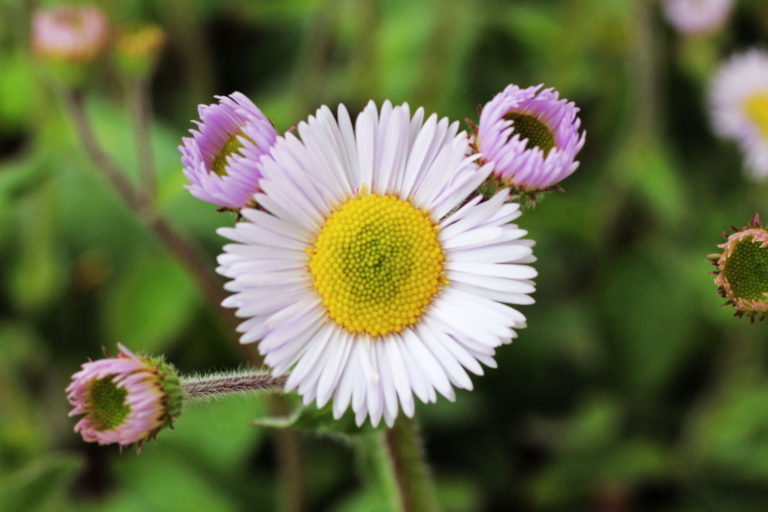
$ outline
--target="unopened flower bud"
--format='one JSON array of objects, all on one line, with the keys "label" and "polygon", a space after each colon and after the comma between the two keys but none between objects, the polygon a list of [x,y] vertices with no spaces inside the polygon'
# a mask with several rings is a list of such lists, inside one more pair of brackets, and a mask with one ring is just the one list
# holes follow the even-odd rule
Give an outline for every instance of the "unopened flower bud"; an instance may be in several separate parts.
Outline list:
[{"label": "unopened flower bud", "polygon": [[32,42],[35,53],[41,57],[52,60],[80,64],[88,63],[101,54],[107,46],[109,35],[109,24],[106,16],[99,8],[92,6],[68,6],[64,5],[46,9],[39,9],[33,14],[32,29]]},{"label": "unopened flower bud", "polygon": [[122,345],[118,344],[120,352],[117,356],[84,363],[81,370],[73,375],[72,380],[66,391],[68,400],[74,406],[68,416],[82,416],[73,429],[87,442],[97,442],[102,445],[117,443],[122,447],[136,443],[139,449],[145,440],[155,438],[159,431],[171,425],[181,412],[183,393],[176,370],[161,357],[137,356]]},{"label": "unopened flower bud", "polygon": [[260,191],[259,181],[261,177],[260,166],[261,157],[269,152],[279,136],[273,125],[250,99],[240,92],[235,92],[227,96],[217,96],[218,103],[198,106],[200,121],[195,121],[198,130],[190,130],[193,136],[182,138],[183,143],[179,148],[185,175],[190,182],[186,187],[197,198],[225,208],[238,209],[254,205],[254,194]]},{"label": "unopened flower bud", "polygon": [[495,164],[492,178],[500,187],[510,187],[515,193],[532,194],[556,188],[557,184],[575,171],[580,164],[574,159],[585,143],[585,133],[580,128],[581,122],[577,114],[579,110],[573,103],[559,96],[558,92],[551,88],[541,90],[541,85],[522,89],[512,83],[482,107],[475,142],[476,149],[482,156],[483,160]]},{"label": "unopened flower bud", "polygon": [[166,35],[162,28],[156,25],[146,25],[122,30],[117,35],[115,43],[115,54],[118,65],[123,73],[130,76],[141,77],[149,75],[156,65],[166,40]]}]

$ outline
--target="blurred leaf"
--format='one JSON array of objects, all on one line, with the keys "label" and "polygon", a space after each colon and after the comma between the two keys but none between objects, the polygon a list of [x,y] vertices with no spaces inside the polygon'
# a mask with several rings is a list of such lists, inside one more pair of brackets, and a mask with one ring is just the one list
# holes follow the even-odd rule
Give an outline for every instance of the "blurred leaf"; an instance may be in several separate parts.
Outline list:
[{"label": "blurred leaf", "polygon": [[48,506],[61,495],[82,467],[82,461],[77,457],[71,455],[51,453],[43,457],[32,461],[20,470],[4,479],[0,484],[0,511],[15,512],[19,511],[30,512],[49,510],[56,510]]},{"label": "blurred leaf", "polygon": [[344,439],[349,435],[378,431],[384,428],[383,421],[374,429],[367,420],[361,427],[356,426],[354,413],[349,409],[337,420],[333,418],[332,401],[320,410],[313,404],[298,407],[288,416],[259,418],[253,421],[253,426],[278,429],[293,428]]},{"label": "blurred leaf", "polygon": [[672,163],[669,153],[662,143],[654,137],[645,137],[637,134],[617,155],[617,160],[614,166],[616,174],[620,181],[627,183],[644,201],[648,209],[654,213],[661,224],[668,226],[676,226],[680,223],[687,208],[687,199],[684,193],[684,188],[680,171]]},{"label": "blurred leaf", "polygon": [[14,51],[6,51],[0,52],[0,90],[0,132],[10,127],[15,128],[28,124],[31,118],[30,112],[34,110],[35,104],[40,94],[40,89],[34,75],[26,49],[18,48]]},{"label": "blurred leaf", "polygon": [[381,499],[381,494],[372,489],[368,489],[355,492],[344,498],[335,506],[331,510],[331,512],[392,512],[391,504],[386,501]]},{"label": "blurred leaf", "polygon": [[438,478],[436,484],[436,490],[441,507],[446,512],[474,512],[483,509],[483,496],[477,481],[470,478],[463,478],[455,477],[453,478]]},{"label": "blurred leaf", "polygon": [[[114,471],[126,489],[130,489],[130,501],[141,505],[136,509],[155,512],[200,511],[226,512],[239,510],[231,495],[227,482],[223,481],[216,469],[196,460],[188,458],[183,451],[179,452],[148,448],[139,456],[125,454],[115,460]],[[197,442],[205,442],[204,436]],[[238,485],[234,481],[229,483]]]},{"label": "blurred leaf", "polygon": [[614,348],[618,353],[621,365],[614,368],[616,375],[638,400],[652,404],[654,394],[663,388],[675,375],[677,367],[695,346],[697,340],[695,330],[696,312],[690,308],[692,290],[681,277],[677,267],[671,264],[675,259],[665,257],[668,252],[671,256],[675,251],[659,248],[648,242],[644,246],[615,260],[606,273],[606,285],[602,295],[611,336],[618,343]]},{"label": "blurred leaf", "polygon": [[49,182],[44,187],[37,189],[35,194],[28,198],[20,210],[17,222],[20,228],[18,232],[19,247],[7,285],[19,308],[23,310],[34,310],[42,308],[63,292],[67,261],[61,257],[61,250],[57,240],[56,189]]},{"label": "blurred leaf", "polygon": [[688,446],[688,462],[694,464],[693,468],[700,472],[710,473],[723,480],[742,479],[768,479],[768,394],[768,383],[762,382],[753,385],[736,387],[704,403],[692,417],[689,425],[690,435]]},{"label": "blurred leaf", "polygon": [[133,350],[145,350],[150,353],[160,353],[164,351],[188,322],[192,314],[199,305],[199,293],[184,270],[179,264],[163,254],[152,258],[145,257],[140,259],[130,268],[119,276],[118,281],[109,291],[104,303],[104,313],[106,332],[106,339],[113,343],[121,342]]},{"label": "blurred leaf", "polygon": [[45,369],[48,363],[44,356],[45,350],[38,338],[26,326],[0,321],[0,396],[0,475],[10,466],[17,464],[49,448],[50,443],[46,437],[46,424],[42,421],[43,415],[32,391],[21,385],[29,375],[25,374],[30,368]]},{"label": "blurred leaf", "polygon": [[545,507],[559,507],[576,502],[589,500],[604,489],[632,489],[647,481],[651,481],[668,475],[673,462],[665,448],[657,443],[642,439],[624,438],[623,415],[618,402],[605,398],[596,398],[587,402],[574,412],[573,416],[553,428],[549,433],[555,448],[553,463],[549,465],[531,481],[530,489],[536,502]]},{"label": "blurred leaf", "polygon": [[255,414],[264,414],[267,410],[268,395],[235,396],[208,402],[189,402],[185,404],[181,415],[174,425],[174,429],[160,434],[159,440],[164,446],[173,447],[197,457],[207,466],[225,473],[233,472],[244,466],[254,449],[264,437],[262,431],[251,427],[250,421]]}]

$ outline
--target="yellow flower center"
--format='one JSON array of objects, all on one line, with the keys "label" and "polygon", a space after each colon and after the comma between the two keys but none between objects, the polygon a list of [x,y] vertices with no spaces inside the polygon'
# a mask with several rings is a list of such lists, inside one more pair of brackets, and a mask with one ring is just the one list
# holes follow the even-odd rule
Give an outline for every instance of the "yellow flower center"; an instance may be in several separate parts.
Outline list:
[{"label": "yellow flower center", "polygon": [[760,131],[764,138],[768,139],[768,92],[760,92],[746,98],[743,104],[743,107],[747,117],[754,122]]},{"label": "yellow flower center", "polygon": [[314,285],[321,296],[331,318],[350,332],[379,336],[399,331],[417,322],[441,286],[448,283],[443,274],[444,255],[438,240],[438,227],[431,219],[427,211],[417,209],[408,202],[395,197],[371,194],[351,199],[329,217],[319,234],[313,248],[309,249],[310,259],[309,267],[314,279]]}]

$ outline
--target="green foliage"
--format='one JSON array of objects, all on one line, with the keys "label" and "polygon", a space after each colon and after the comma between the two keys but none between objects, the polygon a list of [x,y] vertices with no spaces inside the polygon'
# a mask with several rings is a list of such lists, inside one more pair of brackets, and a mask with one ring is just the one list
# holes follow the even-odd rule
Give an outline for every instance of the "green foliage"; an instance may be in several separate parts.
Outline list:
[{"label": "green foliage", "polygon": [[82,462],[79,457],[52,452],[39,459],[31,460],[22,468],[11,476],[0,481],[0,510],[11,512],[22,510],[32,512],[57,510],[56,502],[60,503],[69,485],[83,466]]},{"label": "green foliage", "polygon": [[[139,180],[137,151],[153,153],[159,185],[153,205],[201,249],[212,270],[223,242],[214,229],[234,224],[235,218],[189,196],[176,147],[193,126],[197,105],[238,89],[250,96],[283,132],[321,105],[345,102],[353,115],[370,99],[391,99],[462,121],[509,83],[552,86],[579,106],[587,137],[579,171],[561,184],[568,192],[547,194],[518,221],[536,241],[536,306],[521,308],[529,322],[513,344],[497,349],[498,368],[472,379],[476,390],[458,392],[456,401],[417,406],[437,484],[437,497],[446,512],[502,510],[763,511],[768,505],[768,407],[766,326],[735,321],[716,295],[707,259],[730,222],[740,226],[768,204],[768,187],[744,180],[738,148],[712,137],[704,102],[710,73],[732,51],[766,43],[765,6],[758,0],[741,1],[721,36],[687,41],[666,25],[657,2],[611,0],[500,1],[312,0],[131,2],[98,2],[116,23],[159,23],[170,37],[152,82],[151,148],[136,148],[132,108],[118,68],[108,59],[88,76],[86,103],[98,140],[133,184]],[[139,456],[83,443],[73,432],[63,389],[82,362],[121,341],[131,349],[163,352],[183,372],[236,367],[245,361],[232,333],[217,325],[199,286],[112,189],[78,144],[72,121],[61,104],[62,93],[29,49],[30,2],[0,0],[0,510],[84,511],[273,510],[279,502],[278,452],[269,441],[287,428],[299,434],[308,510],[379,512],[399,507],[378,429],[356,427],[351,413],[334,422],[330,408],[299,407],[282,417],[262,398],[239,397],[186,407],[181,417]]]},{"label": "green foliage", "polygon": [[104,302],[104,314],[107,338],[120,341],[132,349],[142,349],[149,353],[161,353],[168,349],[170,342],[175,341],[179,333],[189,322],[192,315],[200,304],[194,285],[185,271],[179,264],[166,256],[138,259],[132,268],[126,270],[111,289]]}]

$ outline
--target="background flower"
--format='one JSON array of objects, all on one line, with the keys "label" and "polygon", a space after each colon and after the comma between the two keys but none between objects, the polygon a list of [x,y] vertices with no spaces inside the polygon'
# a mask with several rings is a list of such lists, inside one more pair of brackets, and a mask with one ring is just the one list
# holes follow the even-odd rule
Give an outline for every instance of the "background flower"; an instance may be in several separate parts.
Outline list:
[{"label": "background flower", "polygon": [[109,23],[105,13],[95,6],[71,6],[63,5],[55,7],[38,9],[34,12],[32,27],[32,42],[35,52],[40,56],[52,59],[74,62],[88,62],[104,52],[108,42],[109,32]]},{"label": "background flower", "polygon": [[737,141],[745,155],[746,167],[752,178],[763,179],[768,175],[768,54],[763,50],[753,49],[747,52],[735,55],[725,62],[714,76],[710,87],[709,100],[712,127],[718,135]]},{"label": "background flower", "polygon": [[662,6],[668,21],[679,31],[685,34],[700,34],[714,31],[722,27],[728,19],[733,7],[733,0],[662,0]]}]

